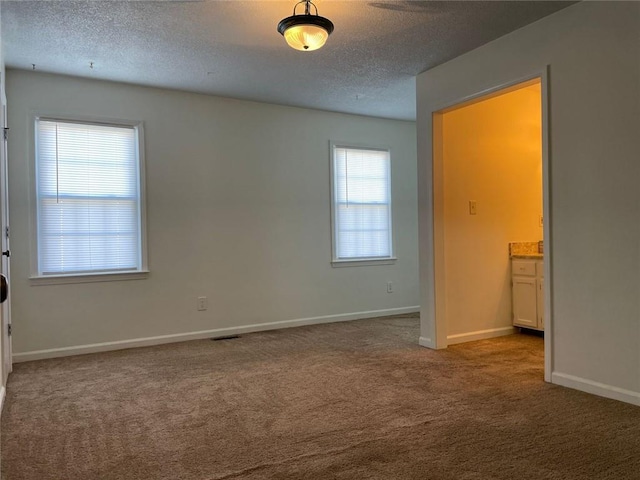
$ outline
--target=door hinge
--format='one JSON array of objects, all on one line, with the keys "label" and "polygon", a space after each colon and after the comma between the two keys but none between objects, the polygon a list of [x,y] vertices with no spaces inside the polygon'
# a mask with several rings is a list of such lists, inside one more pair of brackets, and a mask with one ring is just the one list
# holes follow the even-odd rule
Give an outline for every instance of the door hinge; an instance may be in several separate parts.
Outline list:
[{"label": "door hinge", "polygon": [[6,226],[5,229],[5,237],[8,238],[9,238],[9,226]]},{"label": "door hinge", "polygon": [[12,325],[10,324],[8,324],[8,336],[11,336],[12,334]]},{"label": "door hinge", "polygon": [[8,140],[8,135],[9,127],[4,127],[3,130],[3,137],[5,141]]}]

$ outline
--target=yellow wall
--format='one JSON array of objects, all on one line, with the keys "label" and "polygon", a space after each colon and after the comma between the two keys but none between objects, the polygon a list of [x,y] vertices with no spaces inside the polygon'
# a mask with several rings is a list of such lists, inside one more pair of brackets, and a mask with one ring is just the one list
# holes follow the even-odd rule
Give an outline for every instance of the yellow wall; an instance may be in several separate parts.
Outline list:
[{"label": "yellow wall", "polygon": [[[537,241],[542,239],[542,229],[538,223],[542,211],[541,110],[541,84],[537,83],[444,114],[442,118],[444,195],[445,305],[449,337],[503,327],[511,326],[511,300],[508,243],[515,241]],[[469,215],[469,200],[477,201],[477,215]]]}]

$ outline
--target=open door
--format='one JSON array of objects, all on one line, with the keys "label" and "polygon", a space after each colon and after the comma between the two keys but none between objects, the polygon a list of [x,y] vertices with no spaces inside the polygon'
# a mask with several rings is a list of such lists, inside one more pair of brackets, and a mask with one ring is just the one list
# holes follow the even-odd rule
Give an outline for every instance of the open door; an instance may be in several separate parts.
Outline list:
[{"label": "open door", "polygon": [[[0,285],[0,300],[4,300],[0,305],[0,314],[2,329],[1,335],[2,343],[2,386],[6,385],[7,378],[12,369],[11,317],[10,298],[10,256],[9,233],[8,188],[7,133],[8,135],[6,96],[2,94],[0,102],[0,126],[2,130],[0,152],[0,247],[1,251],[0,272],[2,285]],[[4,88],[0,88],[0,92],[4,92]]]}]

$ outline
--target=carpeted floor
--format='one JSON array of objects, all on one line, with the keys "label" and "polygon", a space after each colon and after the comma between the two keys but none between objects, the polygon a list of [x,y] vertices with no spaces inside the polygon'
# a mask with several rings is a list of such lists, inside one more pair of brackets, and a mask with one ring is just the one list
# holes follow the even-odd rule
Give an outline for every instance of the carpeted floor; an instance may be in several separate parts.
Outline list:
[{"label": "carpeted floor", "polygon": [[543,339],[523,334],[455,346],[440,352],[418,347],[418,318],[406,316],[289,329],[245,335],[239,339],[215,342],[209,340],[19,364],[11,375],[1,428],[3,480],[72,480],[357,479],[504,480],[520,479],[607,480],[640,479],[640,408],[543,383]]}]

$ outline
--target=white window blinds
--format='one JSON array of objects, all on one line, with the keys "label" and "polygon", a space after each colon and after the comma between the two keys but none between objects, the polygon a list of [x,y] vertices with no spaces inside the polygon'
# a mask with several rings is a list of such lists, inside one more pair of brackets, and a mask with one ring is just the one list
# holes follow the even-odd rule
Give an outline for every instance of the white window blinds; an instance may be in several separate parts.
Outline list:
[{"label": "white window blinds", "polygon": [[391,199],[390,174],[390,153],[386,150],[363,149],[334,146],[333,151],[333,196],[334,256],[336,260],[392,258]]},{"label": "white window blinds", "polygon": [[36,175],[38,275],[132,271],[141,270],[140,170],[136,127],[80,123],[41,118],[36,120]]}]

